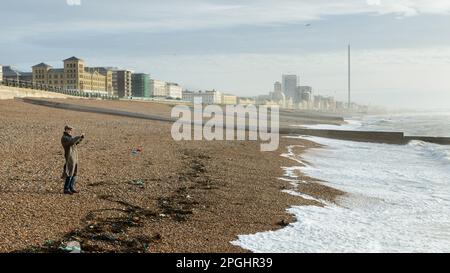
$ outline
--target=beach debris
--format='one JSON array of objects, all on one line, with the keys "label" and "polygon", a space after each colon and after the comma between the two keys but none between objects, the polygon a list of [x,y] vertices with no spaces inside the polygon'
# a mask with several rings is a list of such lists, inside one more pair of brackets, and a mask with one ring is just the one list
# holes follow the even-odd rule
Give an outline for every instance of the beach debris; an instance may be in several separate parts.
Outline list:
[{"label": "beach debris", "polygon": [[91,237],[93,240],[107,242],[112,243],[116,243],[117,239],[114,235],[106,234],[96,234]]},{"label": "beach debris", "polygon": [[81,253],[81,246],[79,242],[75,241],[71,241],[64,245],[60,246],[60,249],[66,252],[73,253]]},{"label": "beach debris", "polygon": [[52,246],[56,243],[52,240],[47,240],[44,242],[44,246]]},{"label": "beach debris", "polygon": [[98,181],[100,182],[96,182],[90,183],[87,185],[90,187],[97,187],[106,185],[107,183],[103,181]]},{"label": "beach debris", "polygon": [[136,155],[134,156],[141,154],[143,152],[143,148],[142,146],[138,146],[138,147],[132,149],[132,155]]},{"label": "beach debris", "polygon": [[138,180],[134,180],[130,182],[134,185],[145,185],[145,182],[143,180],[139,179]]},{"label": "beach debris", "polygon": [[132,185],[134,186],[137,186],[143,189],[144,187],[145,189],[145,181],[141,179],[135,179],[137,180],[133,180],[128,183]]}]

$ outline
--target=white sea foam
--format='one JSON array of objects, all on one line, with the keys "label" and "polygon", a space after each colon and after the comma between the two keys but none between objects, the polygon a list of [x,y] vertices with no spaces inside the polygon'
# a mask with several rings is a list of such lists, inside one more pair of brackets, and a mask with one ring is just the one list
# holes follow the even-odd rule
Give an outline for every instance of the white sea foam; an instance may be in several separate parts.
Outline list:
[{"label": "white sea foam", "polygon": [[309,129],[331,130],[357,130],[361,129],[362,125],[361,121],[357,120],[352,120],[350,119],[345,121],[347,122],[341,125],[322,124],[306,125],[300,125],[300,127],[303,127]]},{"label": "white sea foam", "polygon": [[[305,174],[328,182],[329,186],[348,192],[349,196],[339,200],[338,205],[326,204],[326,207],[306,206],[291,207],[288,211],[297,217],[296,222],[281,230],[241,236],[232,243],[256,252],[450,252],[450,151],[448,147],[416,141],[404,146],[368,143],[362,143],[313,137],[306,138],[327,146],[324,148],[307,150],[301,159],[289,150],[288,156],[302,162],[300,169]],[[285,191],[297,195],[291,190]],[[294,174],[291,179],[298,179]],[[287,177],[293,173],[286,172]]]}]

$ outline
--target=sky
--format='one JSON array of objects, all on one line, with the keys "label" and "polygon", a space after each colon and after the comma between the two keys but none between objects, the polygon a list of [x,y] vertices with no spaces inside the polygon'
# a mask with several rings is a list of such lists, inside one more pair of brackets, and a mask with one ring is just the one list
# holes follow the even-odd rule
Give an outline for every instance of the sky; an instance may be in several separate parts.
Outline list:
[{"label": "sky", "polygon": [[13,66],[29,72],[32,66],[42,61],[61,68],[63,59],[73,56],[83,58],[89,66],[116,66],[150,74],[152,78],[178,83],[191,90],[213,89],[242,96],[253,96],[270,92],[275,81],[281,81],[281,74],[294,73],[299,75],[301,85],[313,86],[314,94],[334,96],[345,101],[347,89],[347,44],[352,45],[352,97],[355,102],[392,108],[431,109],[450,109],[450,0],[200,0],[167,0],[163,1],[143,0],[16,0],[8,2],[7,8],[0,9],[0,64]]}]

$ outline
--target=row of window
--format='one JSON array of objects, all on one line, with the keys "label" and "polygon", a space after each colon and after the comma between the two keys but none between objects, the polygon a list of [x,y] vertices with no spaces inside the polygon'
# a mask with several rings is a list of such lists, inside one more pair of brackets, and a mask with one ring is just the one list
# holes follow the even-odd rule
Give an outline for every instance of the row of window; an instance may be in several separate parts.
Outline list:
[{"label": "row of window", "polygon": [[[59,84],[59,81],[55,80],[52,82],[50,79],[49,84]],[[63,83],[62,79],[60,82],[61,86]]]},{"label": "row of window", "polygon": [[[82,89],[103,90],[105,89],[105,86],[103,82],[94,82],[92,83],[80,81],[80,86],[78,86]],[[34,82],[37,84],[43,84],[43,85],[47,84],[51,86],[63,86],[65,81],[61,80],[49,80],[48,83],[44,80],[35,80]],[[77,89],[77,81],[75,80],[67,80],[66,85],[67,83],[66,88],[73,89]],[[108,89],[112,89],[112,86],[108,86],[107,90]]]},{"label": "row of window", "polygon": [[[75,63],[68,63],[70,64],[66,64],[66,68],[76,68],[77,67]],[[82,69],[83,67],[83,65],[81,64],[79,64],[79,69]]]},{"label": "row of window", "polygon": [[[102,80],[93,79],[93,86],[103,87],[104,85],[104,81]],[[34,79],[35,79],[36,82],[41,83],[45,83],[45,77],[44,77],[41,75],[35,75]],[[61,83],[62,85],[64,81],[63,80],[57,81],[59,80],[51,80],[52,77],[50,75],[48,83],[49,81],[49,84],[56,84]],[[79,81],[77,80],[67,80],[67,84],[75,84]],[[86,77],[87,81],[80,81],[80,85],[81,84],[87,83],[91,81],[91,79],[87,78]],[[58,79],[57,75],[55,75],[54,79]],[[61,79],[63,78],[61,74]]]},{"label": "row of window", "polygon": [[[79,73],[80,74],[74,73],[70,73],[72,74],[65,74],[67,78],[77,78],[77,77],[88,80],[92,78],[95,80],[102,81],[107,79],[104,76],[92,76],[91,74],[87,74]],[[64,74],[49,74],[49,76],[47,76],[51,79],[52,78],[56,79],[61,78],[61,79],[64,78]],[[34,73],[35,80],[36,79],[45,79],[45,74],[39,74],[39,71],[38,73]],[[111,78],[108,78],[108,80],[112,81],[111,80]]]}]

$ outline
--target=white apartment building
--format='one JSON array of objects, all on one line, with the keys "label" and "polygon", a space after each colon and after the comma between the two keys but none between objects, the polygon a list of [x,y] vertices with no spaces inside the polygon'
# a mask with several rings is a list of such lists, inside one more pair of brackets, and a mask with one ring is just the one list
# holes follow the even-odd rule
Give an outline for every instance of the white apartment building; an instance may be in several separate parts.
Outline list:
[{"label": "white apartment building", "polygon": [[167,84],[166,82],[157,80],[151,79],[149,83],[150,91],[150,96],[157,97],[164,97],[164,98],[168,97],[167,94],[167,90],[166,86]]},{"label": "white apartment building", "polygon": [[202,92],[202,91],[197,92],[187,91],[183,91],[183,100],[191,102],[194,102],[194,98],[198,97],[202,98],[202,103],[205,104],[222,104],[222,93],[214,90],[212,91],[206,91]]},{"label": "white apartment building", "polygon": [[2,83],[3,79],[3,67],[0,63],[0,85]]},{"label": "white apartment building", "polygon": [[182,93],[183,93],[182,87],[175,83],[167,83],[166,86],[166,97],[168,97],[174,99],[181,99],[183,95]]}]

